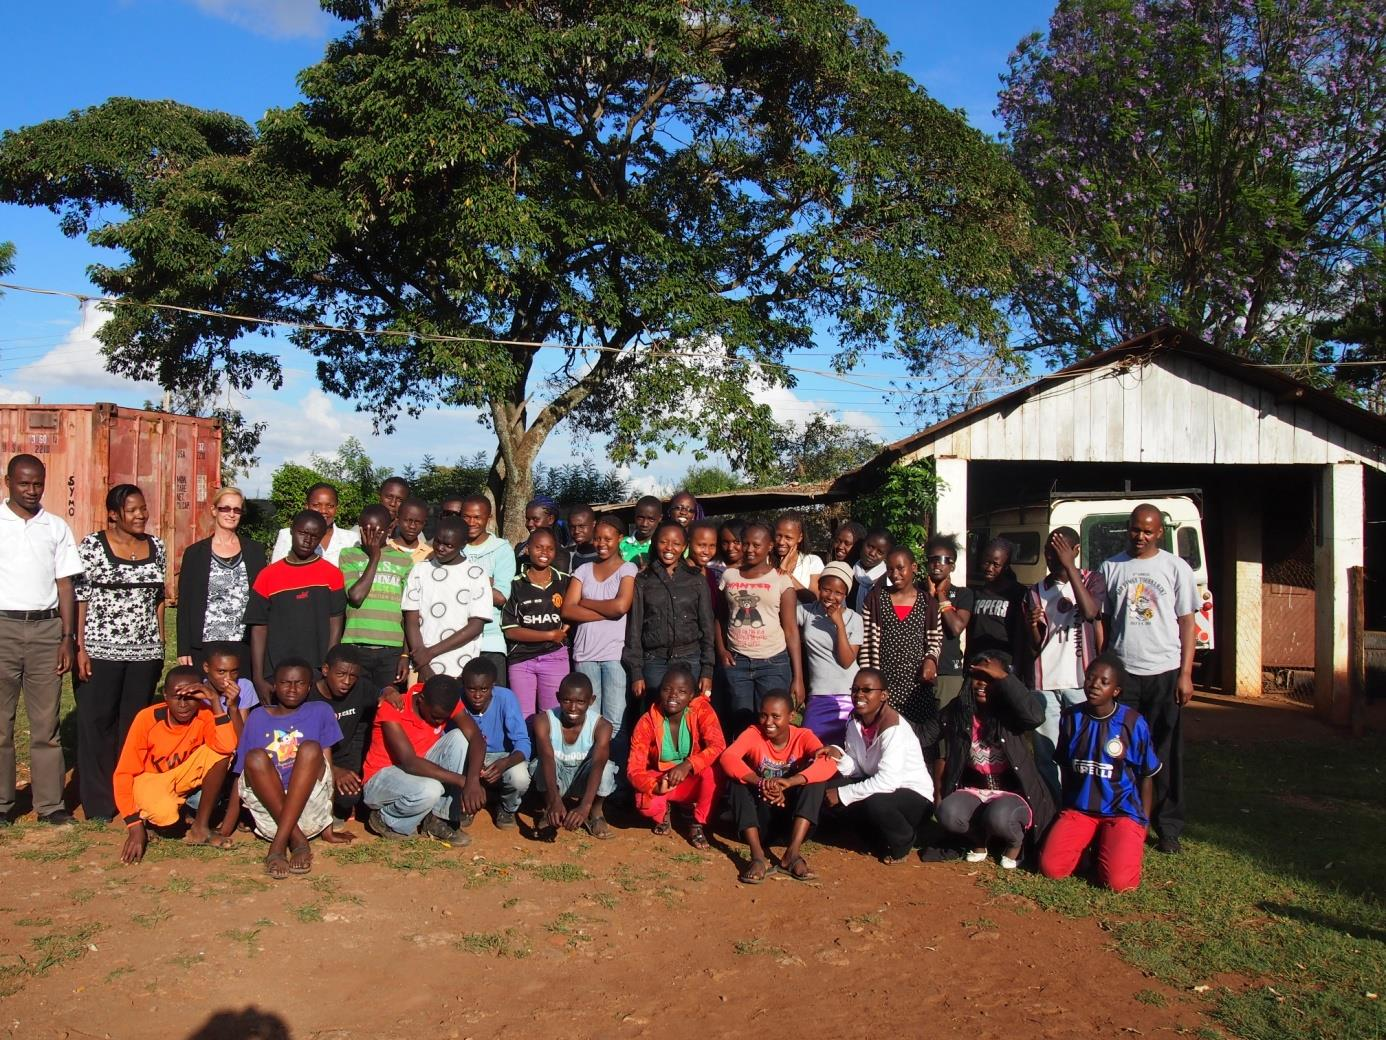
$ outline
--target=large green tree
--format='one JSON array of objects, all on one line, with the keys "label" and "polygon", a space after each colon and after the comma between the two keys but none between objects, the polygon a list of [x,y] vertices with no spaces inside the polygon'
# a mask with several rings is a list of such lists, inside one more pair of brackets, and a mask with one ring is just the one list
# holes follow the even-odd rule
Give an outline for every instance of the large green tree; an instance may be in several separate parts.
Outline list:
[{"label": "large green tree", "polygon": [[1386,7],[1375,0],[1060,0],[1046,32],[1021,41],[1006,76],[999,109],[1017,165],[1033,188],[1037,215],[1058,243],[1054,263],[1033,269],[1015,297],[1031,333],[1027,344],[1069,359],[1165,323],[1181,325],[1232,351],[1263,361],[1305,363],[1304,373],[1333,358],[1313,332],[1319,318],[1351,312],[1371,286],[1353,273],[1370,263],[1372,244],[1380,242],[1382,193],[1386,186]]},{"label": "large green tree", "polygon": [[[823,329],[847,369],[866,351],[889,347],[921,370],[965,341],[999,348],[1007,329],[995,301],[1009,289],[1013,259],[1032,248],[1024,190],[1001,151],[901,72],[881,33],[840,0],[323,0],[349,27],[299,79],[302,102],[267,112],[254,128],[235,117],[174,104],[120,99],[0,139],[0,200],[53,207],[66,230],[122,252],[124,261],[91,272],[102,289],[131,299],[387,334],[298,329],[293,340],[317,357],[322,386],[357,402],[387,428],[400,412],[443,404],[478,406],[497,438],[489,482],[509,534],[518,533],[540,446],[560,421],[610,438],[613,462],[642,461],[693,439],[747,468],[766,460],[773,417],[751,398],[752,386],[794,381],[780,361]],[[125,307],[100,331],[112,369],[174,387],[280,379],[274,347],[248,345],[247,327],[215,316]]]}]

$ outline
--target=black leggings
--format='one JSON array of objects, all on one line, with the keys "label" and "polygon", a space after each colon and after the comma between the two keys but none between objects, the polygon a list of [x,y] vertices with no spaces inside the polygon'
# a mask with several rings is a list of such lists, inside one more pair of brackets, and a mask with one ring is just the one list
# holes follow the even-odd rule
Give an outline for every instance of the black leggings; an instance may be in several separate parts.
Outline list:
[{"label": "black leggings", "polygon": [[943,829],[953,834],[968,836],[974,847],[981,848],[994,839],[1003,840],[1007,849],[1022,845],[1032,816],[1028,805],[1019,795],[1008,795],[995,798],[985,803],[974,794],[966,791],[954,791],[938,804],[937,818]]},{"label": "black leggings", "polygon": [[[894,791],[874,794],[847,806],[848,817],[868,841],[889,859],[900,859],[907,855],[915,845],[919,830],[932,813],[933,805],[929,799],[913,790],[902,788]],[[852,782],[847,777],[838,776],[827,782],[829,786],[840,787]]]},{"label": "black leggings", "polygon": [[162,660],[131,662],[110,661],[92,658],[91,678],[75,687],[77,730],[77,759],[80,797],[87,819],[111,819],[117,814],[113,791],[114,769],[128,732],[137,713],[151,703],[163,666]]},{"label": "black leggings", "polygon": [[810,825],[817,825],[826,786],[823,781],[790,788],[785,791],[785,808],[773,806],[760,797],[756,790],[736,780],[730,783],[732,809],[738,834],[744,834],[748,829],[757,828],[763,841],[768,839],[771,826],[778,819],[790,821],[799,816],[809,821]]}]

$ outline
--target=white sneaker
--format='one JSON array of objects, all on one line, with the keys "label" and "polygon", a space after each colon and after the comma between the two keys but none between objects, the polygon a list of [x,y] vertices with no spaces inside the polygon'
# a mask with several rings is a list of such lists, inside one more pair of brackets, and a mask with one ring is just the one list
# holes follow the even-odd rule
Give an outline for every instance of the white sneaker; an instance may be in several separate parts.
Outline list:
[{"label": "white sneaker", "polygon": [[964,857],[967,863],[978,863],[987,860],[987,850],[969,850]]},{"label": "white sneaker", "polygon": [[1000,864],[1003,869],[1008,870],[1015,870],[1018,866],[1018,860],[1004,855],[1000,859]]}]

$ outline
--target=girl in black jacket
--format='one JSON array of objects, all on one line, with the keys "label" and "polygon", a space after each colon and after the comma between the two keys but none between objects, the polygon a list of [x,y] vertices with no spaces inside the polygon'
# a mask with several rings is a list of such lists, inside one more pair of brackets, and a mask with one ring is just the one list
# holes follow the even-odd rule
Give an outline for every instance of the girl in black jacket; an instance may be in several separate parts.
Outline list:
[{"label": "girl in black jacket", "polygon": [[1027,735],[1043,722],[1043,709],[1028,689],[1011,673],[1009,656],[997,650],[975,655],[969,663],[969,681],[959,697],[945,708],[941,717],[940,757],[935,765],[935,788],[938,793],[936,816],[944,830],[967,841],[966,859],[971,863],[985,861],[991,842],[1002,844],[1001,866],[1008,869],[1016,868],[1027,840],[1033,848],[1056,814],[1050,790],[1038,774]]},{"label": "girl in black jacket", "polygon": [[626,618],[627,624],[623,661],[630,681],[631,697],[638,702],[657,691],[668,668],[677,661],[687,665],[694,676],[699,694],[710,696],[714,665],[714,622],[707,578],[684,557],[688,537],[679,522],[663,521],[655,531],[650,543],[649,565],[635,577],[633,602]]}]

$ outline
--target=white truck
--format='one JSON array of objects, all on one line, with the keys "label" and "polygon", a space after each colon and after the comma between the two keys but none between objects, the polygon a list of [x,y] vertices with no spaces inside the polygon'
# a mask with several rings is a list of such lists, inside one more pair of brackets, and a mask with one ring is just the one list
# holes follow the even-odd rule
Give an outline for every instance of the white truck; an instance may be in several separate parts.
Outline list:
[{"label": "white truck", "polygon": [[1214,645],[1214,601],[1208,578],[1209,568],[1200,505],[1203,496],[1200,489],[1181,489],[1168,491],[1136,492],[1056,492],[1045,502],[1002,508],[969,519],[967,543],[969,579],[979,582],[981,549],[992,539],[1003,538],[1013,545],[1011,564],[1021,584],[1030,585],[1042,579],[1047,571],[1043,553],[1044,544],[1053,529],[1066,526],[1080,532],[1079,566],[1096,571],[1107,558],[1127,548],[1127,524],[1132,510],[1143,502],[1156,506],[1163,514],[1165,531],[1162,547],[1184,558],[1194,572],[1200,604],[1195,619],[1199,650],[1211,650]]}]

